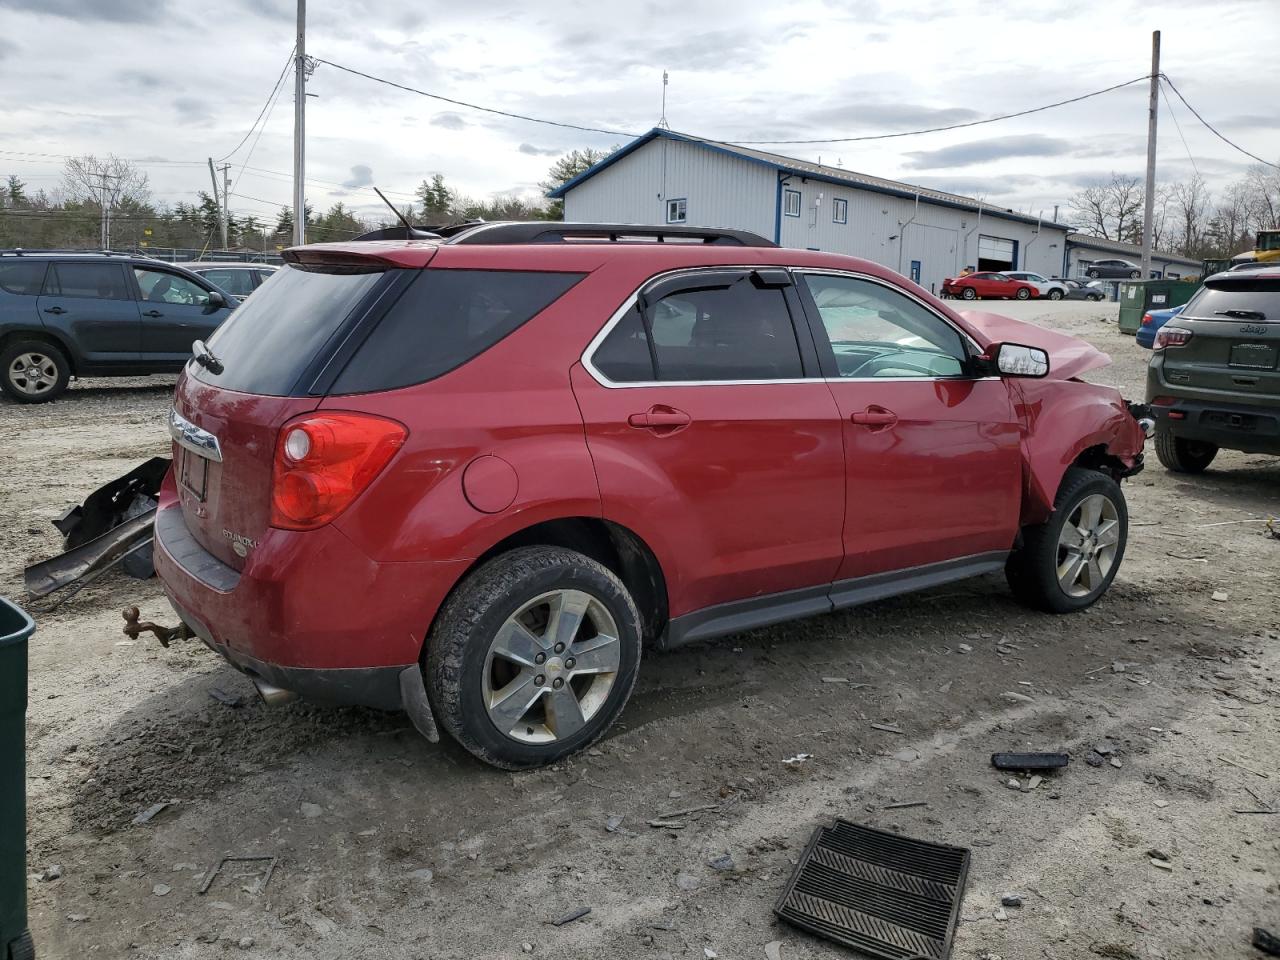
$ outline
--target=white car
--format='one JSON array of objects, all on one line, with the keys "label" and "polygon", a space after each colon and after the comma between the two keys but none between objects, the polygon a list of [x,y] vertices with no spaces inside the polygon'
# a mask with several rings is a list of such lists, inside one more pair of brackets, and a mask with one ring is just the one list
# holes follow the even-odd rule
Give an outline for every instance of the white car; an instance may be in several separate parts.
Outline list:
[{"label": "white car", "polygon": [[1062,300],[1067,294],[1067,287],[1062,282],[1048,279],[1036,273],[1023,271],[1002,271],[1006,276],[1029,283],[1037,288],[1039,297],[1054,300]]}]

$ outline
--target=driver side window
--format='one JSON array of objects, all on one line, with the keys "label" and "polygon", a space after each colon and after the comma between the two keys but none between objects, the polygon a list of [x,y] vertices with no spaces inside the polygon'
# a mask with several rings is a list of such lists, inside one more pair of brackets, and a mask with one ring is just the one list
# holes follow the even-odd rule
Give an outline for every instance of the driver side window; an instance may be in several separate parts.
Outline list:
[{"label": "driver side window", "polygon": [[838,377],[851,379],[964,377],[967,354],[962,337],[949,324],[914,300],[878,282],[851,277],[812,274],[803,278],[820,317],[833,355]]},{"label": "driver side window", "polygon": [[204,306],[209,303],[209,292],[187,278],[168,272],[135,267],[134,272],[140,289],[141,301],[155,303],[182,304]]}]

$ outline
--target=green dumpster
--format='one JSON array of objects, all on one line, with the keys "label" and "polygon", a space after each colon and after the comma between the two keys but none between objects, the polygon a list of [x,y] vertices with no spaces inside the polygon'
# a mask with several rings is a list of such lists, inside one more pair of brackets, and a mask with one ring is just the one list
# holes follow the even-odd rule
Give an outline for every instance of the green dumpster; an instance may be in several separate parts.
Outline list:
[{"label": "green dumpster", "polygon": [[1121,333],[1135,334],[1140,327],[1142,316],[1150,310],[1160,310],[1185,304],[1199,287],[1196,283],[1181,280],[1160,279],[1144,281],[1124,281],[1119,286],[1120,302],[1119,327]]},{"label": "green dumpster", "polygon": [[30,960],[36,956],[27,925],[26,879],[25,754],[25,717],[27,702],[27,642],[34,629],[34,623],[24,611],[0,596],[0,960]]}]

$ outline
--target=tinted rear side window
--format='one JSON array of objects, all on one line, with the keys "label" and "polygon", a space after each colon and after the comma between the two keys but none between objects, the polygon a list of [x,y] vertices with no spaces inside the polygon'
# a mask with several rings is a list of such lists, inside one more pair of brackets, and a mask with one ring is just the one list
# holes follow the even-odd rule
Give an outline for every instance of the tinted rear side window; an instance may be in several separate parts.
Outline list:
[{"label": "tinted rear side window", "polygon": [[122,266],[117,263],[85,262],[66,262],[55,264],[45,294],[67,297],[113,300],[132,300],[133,296],[127,284]]},{"label": "tinted rear side window", "polygon": [[569,273],[443,269],[426,269],[411,284],[353,356],[332,387],[333,393],[356,393],[399,388],[433,379],[471,360],[534,317],[580,281],[585,274]]},{"label": "tinted rear side window", "polygon": [[17,261],[0,263],[0,289],[11,294],[38,296],[41,292],[47,265],[45,261]]},{"label": "tinted rear side window", "polygon": [[[1204,287],[1193,298],[1184,310],[1185,316],[1209,319],[1227,318],[1271,322],[1280,322],[1280,277],[1232,280]],[[1246,311],[1251,316],[1234,316],[1224,311]]]},{"label": "tinted rear side window", "polygon": [[387,272],[331,273],[303,270],[291,266],[281,269],[223,323],[208,341],[209,348],[223,364],[223,372],[216,375],[196,364],[188,364],[188,372],[201,381],[232,390],[255,394],[285,396],[307,387],[297,382],[364,299],[383,280]]}]

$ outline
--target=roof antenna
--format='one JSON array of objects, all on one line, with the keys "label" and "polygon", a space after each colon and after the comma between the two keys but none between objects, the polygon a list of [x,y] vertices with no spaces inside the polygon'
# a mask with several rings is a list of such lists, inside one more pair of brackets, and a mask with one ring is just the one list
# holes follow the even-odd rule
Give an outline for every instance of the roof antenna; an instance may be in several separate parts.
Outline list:
[{"label": "roof antenna", "polygon": [[666,116],[666,106],[667,90],[669,79],[667,71],[663,70],[663,75],[662,106],[659,127],[666,129],[670,129]]},{"label": "roof antenna", "polygon": [[393,212],[405,228],[407,232],[407,238],[412,238],[422,232],[414,228],[401,212],[388,199],[375,185],[372,188],[382,200]]}]

